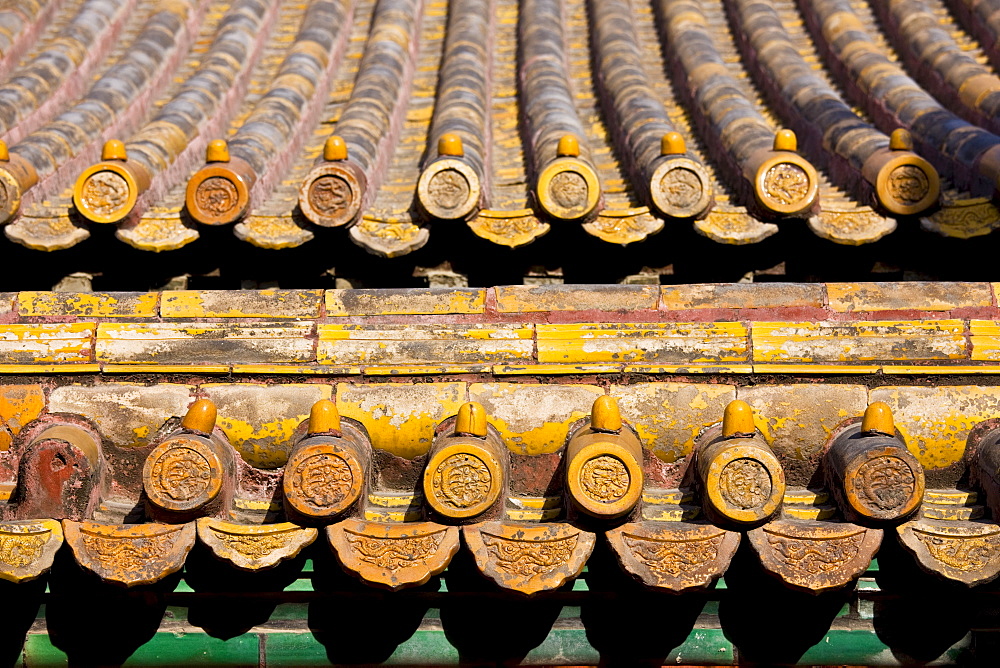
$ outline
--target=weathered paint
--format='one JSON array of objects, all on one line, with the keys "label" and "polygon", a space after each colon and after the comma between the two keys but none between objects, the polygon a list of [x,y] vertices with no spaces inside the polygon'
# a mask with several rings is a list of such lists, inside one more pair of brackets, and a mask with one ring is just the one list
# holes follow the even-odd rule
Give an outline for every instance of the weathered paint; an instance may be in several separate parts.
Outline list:
[{"label": "weathered paint", "polygon": [[86,416],[95,422],[103,435],[119,447],[143,447],[169,417],[184,415],[193,398],[194,387],[189,385],[164,383],[149,386],[136,383],[111,383],[89,386],[70,385],[54,388],[49,399],[49,411],[74,413]]},{"label": "weathered paint", "polygon": [[556,452],[565,444],[569,427],[574,422],[589,415],[594,400],[605,393],[601,388],[593,385],[557,385],[506,383],[476,383],[469,387],[470,400],[479,402],[485,407],[489,422],[498,429],[509,449],[515,453],[533,455]]},{"label": "weathered paint", "polygon": [[534,353],[533,330],[532,326],[504,325],[383,325],[377,326],[322,324],[318,326],[319,343],[316,356],[320,363],[343,365],[384,365],[397,366],[417,364],[443,365],[468,363],[481,364],[532,362]]},{"label": "weathered paint", "polygon": [[218,411],[218,424],[226,434],[230,442],[246,461],[254,466],[270,469],[284,465],[294,444],[292,438],[295,431],[308,416],[313,404],[322,399],[332,399],[333,386],[324,384],[280,384],[270,385],[248,384],[221,384],[207,383],[199,388],[216,404]]},{"label": "weathered paint", "polygon": [[183,364],[232,362],[255,363],[299,363],[312,361],[314,357],[314,341],[309,338],[313,330],[313,324],[309,322],[278,325],[267,323],[256,325],[248,323],[231,324],[186,322],[146,324],[103,323],[97,328],[97,361],[115,363],[148,363]]},{"label": "weathered paint", "polygon": [[486,289],[466,288],[425,288],[427,289],[373,290],[328,290],[325,295],[327,316],[418,315],[437,315],[476,314],[485,312]]},{"label": "weathered paint", "polygon": [[753,358],[755,362],[802,362],[903,361],[961,359],[966,356],[965,326],[962,320],[929,320],[925,321],[817,322],[756,322],[752,329]]},{"label": "weathered paint", "polygon": [[977,423],[997,416],[1000,388],[971,386],[909,387],[898,386],[873,389],[870,393],[870,401],[883,401],[891,407],[897,429],[905,438],[908,448],[926,469],[940,469],[951,465],[962,459],[969,432]]},{"label": "weathered paint", "polygon": [[655,309],[659,300],[659,286],[609,285],[537,286],[518,285],[495,287],[497,309],[501,312],[528,312],[573,310],[622,311],[649,310]]},{"label": "weathered paint", "polygon": [[738,398],[748,403],[754,410],[754,423],[786,469],[790,484],[805,485],[818,462],[818,457],[833,430],[844,420],[862,415],[868,402],[866,388],[859,385],[820,384],[791,384],[787,385],[760,385],[742,388],[737,391]]},{"label": "weathered paint", "polygon": [[537,325],[538,361],[542,363],[594,363],[605,362],[663,364],[738,362],[748,360],[747,329],[740,323],[717,322],[704,324],[646,323],[640,324],[612,323]]},{"label": "weathered paint", "polygon": [[894,310],[948,311],[959,308],[991,306],[993,296],[989,285],[983,283],[931,282],[910,281],[886,283],[827,283],[826,288],[831,310],[838,312],[848,312]]},{"label": "weathered paint", "polygon": [[975,361],[1000,361],[1000,322],[989,320],[971,320],[970,327],[972,350],[971,359]]},{"label": "weathered paint", "polygon": [[93,337],[98,324],[92,322],[45,324],[20,324],[0,325],[0,363],[69,363],[93,361]]},{"label": "weathered paint", "polygon": [[638,383],[630,385],[615,385],[610,388],[610,394],[617,399],[623,416],[637,431],[643,446],[668,463],[690,454],[696,438],[703,429],[720,420],[726,405],[736,397],[735,386],[719,384],[668,383]]},{"label": "weathered paint", "polygon": [[342,416],[357,419],[366,427],[372,440],[373,446],[408,459],[427,453],[433,439],[435,425],[444,418],[456,414],[459,408],[466,400],[466,386],[462,383],[429,383],[399,384],[393,383],[362,385],[339,383],[336,392],[337,407]]},{"label": "weathered paint", "polygon": [[158,313],[159,293],[76,293],[54,292],[22,292],[17,295],[18,316],[64,316],[87,317],[155,317]]},{"label": "weathered paint", "polygon": [[747,283],[732,283],[728,284],[697,284],[666,286],[661,286],[661,295],[660,308],[667,310],[680,310],[714,308],[747,309],[759,308],[822,307],[825,299],[825,290],[823,284]]},{"label": "weathered paint", "polygon": [[323,290],[289,290],[270,289],[255,291],[250,290],[230,291],[164,291],[160,313],[163,317],[178,318],[221,317],[302,318],[314,318],[319,316],[323,298]]},{"label": "weathered paint", "polygon": [[45,408],[45,399],[42,387],[38,385],[2,385],[0,389],[0,451],[8,450],[14,437],[20,432],[23,426],[40,415]]}]

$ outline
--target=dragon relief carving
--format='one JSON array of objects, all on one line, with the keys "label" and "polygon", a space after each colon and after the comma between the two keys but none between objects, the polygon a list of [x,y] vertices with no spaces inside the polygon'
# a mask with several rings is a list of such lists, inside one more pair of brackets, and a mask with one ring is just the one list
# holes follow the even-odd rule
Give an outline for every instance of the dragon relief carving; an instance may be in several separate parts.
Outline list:
[{"label": "dragon relief carving", "polygon": [[864,530],[851,535],[842,537],[817,539],[799,538],[770,533],[767,533],[767,540],[776,555],[779,555],[784,564],[790,570],[805,575],[813,575],[830,572],[842,567],[858,555],[865,536]]},{"label": "dragon relief carving", "polygon": [[111,537],[88,533],[82,533],[82,539],[85,547],[102,568],[111,571],[138,571],[148,566],[149,562],[157,559],[173,547],[177,533],[169,533],[152,536],[136,537]]},{"label": "dragon relief carving", "polygon": [[440,531],[425,535],[401,538],[382,538],[346,531],[345,535],[359,560],[393,572],[415,565],[432,557],[440,547],[446,531]]},{"label": "dragon relief carving", "polygon": [[262,559],[274,552],[288,547],[295,535],[295,531],[286,531],[278,533],[262,534],[234,534],[221,531],[213,528],[213,534],[230,549],[250,559]]},{"label": "dragon relief carving", "polygon": [[482,539],[489,553],[494,559],[497,570],[514,575],[529,577],[548,574],[569,561],[577,544],[578,535],[548,541],[527,541],[510,539],[483,532]]},{"label": "dragon relief carving", "polygon": [[913,529],[913,533],[935,559],[948,566],[957,570],[968,572],[981,570],[1000,557],[1000,534],[962,537],[956,536],[947,536]]},{"label": "dragon relief carving", "polygon": [[16,568],[23,568],[30,565],[40,558],[42,549],[49,539],[51,533],[47,531],[43,533],[0,533],[0,561]]},{"label": "dragon relief carving", "polygon": [[676,577],[686,574],[716,559],[725,534],[699,540],[671,541],[656,540],[624,533],[624,542],[636,558],[652,571],[660,574]]}]

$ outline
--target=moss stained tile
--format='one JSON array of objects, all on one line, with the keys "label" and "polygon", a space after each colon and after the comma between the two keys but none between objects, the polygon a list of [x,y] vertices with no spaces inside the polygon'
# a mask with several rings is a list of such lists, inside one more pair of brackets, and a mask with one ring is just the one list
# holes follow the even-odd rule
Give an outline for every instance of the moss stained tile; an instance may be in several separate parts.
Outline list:
[{"label": "moss stained tile", "polygon": [[752,325],[753,358],[755,362],[778,363],[835,363],[867,361],[898,362],[966,359],[965,323],[960,320],[937,320],[931,321],[808,322],[757,322]]},{"label": "moss stained tile", "polygon": [[331,316],[423,315],[479,314],[485,312],[486,289],[468,288],[425,288],[423,289],[371,290],[359,289],[326,291],[326,315]]},{"label": "moss stained tile", "polygon": [[99,326],[97,336],[97,358],[100,362],[145,364],[280,363],[301,363],[314,361],[314,342],[311,337],[314,325],[310,322],[279,324],[173,322],[169,323],[141,324],[104,323]]},{"label": "moss stained tile", "polygon": [[988,307],[992,305],[992,291],[989,283],[931,282],[908,282],[842,283],[828,283],[826,287],[831,310],[838,312],[848,312],[894,310],[947,311],[959,308],[972,307]]}]

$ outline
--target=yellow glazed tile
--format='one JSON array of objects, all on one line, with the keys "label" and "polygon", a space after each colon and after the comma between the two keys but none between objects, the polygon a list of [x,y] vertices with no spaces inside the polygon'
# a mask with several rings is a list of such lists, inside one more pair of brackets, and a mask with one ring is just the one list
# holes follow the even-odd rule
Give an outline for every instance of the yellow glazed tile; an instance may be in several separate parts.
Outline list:
[{"label": "yellow glazed tile", "polygon": [[863,414],[868,402],[867,391],[863,385],[847,385],[827,383],[813,384],[761,385],[739,388],[737,398],[747,402],[753,410],[755,424],[783,465],[788,484],[805,486],[809,483],[824,445],[835,428],[843,422]]},{"label": "yellow glazed tile", "polygon": [[74,385],[63,385],[52,390],[49,400],[49,411],[54,412],[66,412],[84,415],[95,421],[104,436],[119,447],[142,447],[148,445],[150,439],[170,417],[183,416],[193,401],[194,386],[185,384],[161,383],[150,385],[139,383],[102,383],[90,386]]},{"label": "yellow glazed tile", "polygon": [[174,291],[165,291],[162,298],[161,315],[168,318],[229,317],[290,318],[315,318],[319,316],[323,298],[323,290],[287,290],[271,289],[265,290],[200,291],[196,290]]},{"label": "yellow glazed tile", "polygon": [[512,452],[531,455],[549,453],[559,450],[565,443],[569,426],[574,422],[589,415],[594,401],[605,393],[601,388],[593,385],[509,383],[475,383],[469,387],[469,398],[484,405],[489,422],[497,428]]},{"label": "yellow glazed tile", "polygon": [[0,325],[0,363],[28,364],[78,362],[93,362],[93,337],[97,327],[96,323],[90,322],[73,323],[43,324],[22,324]]},{"label": "yellow glazed tile", "polygon": [[265,364],[310,362],[314,360],[313,324],[309,322],[277,324],[269,323],[252,324],[243,322],[219,323],[172,322],[168,323],[102,323],[97,330],[97,360],[103,362],[125,364],[219,364],[250,363]]},{"label": "yellow glazed tile", "polygon": [[753,373],[754,367],[750,365],[660,365],[651,366],[641,365],[625,365],[623,369],[624,373],[658,374],[716,374],[731,373],[746,374]]},{"label": "yellow glazed tile", "polygon": [[879,372],[883,367],[876,365],[840,365],[818,364],[813,365],[793,364],[753,364],[752,373],[776,373],[799,374],[815,374],[819,375],[828,374],[866,374]]},{"label": "yellow glazed tile", "polygon": [[1,385],[0,390],[0,451],[8,450],[13,439],[21,430],[24,425],[38,417],[46,408],[44,392],[40,385]]},{"label": "yellow glazed tile", "polygon": [[870,401],[883,401],[890,406],[898,429],[905,438],[908,448],[927,469],[938,469],[947,467],[961,460],[964,454],[966,441],[970,430],[978,423],[997,416],[997,407],[1000,400],[1000,388],[980,386],[945,386],[933,387],[898,386],[873,389],[870,393]]},{"label": "yellow glazed tile", "polygon": [[371,290],[359,289],[326,291],[326,316],[422,315],[478,314],[485,312],[486,289],[464,288],[424,288],[426,289]]},{"label": "yellow glazed tile", "polygon": [[723,323],[686,324],[666,323],[604,323],[541,325],[536,326],[539,363],[620,363],[633,365],[644,364],[704,364],[746,361],[748,356],[746,328],[740,323]]},{"label": "yellow glazed tile", "polygon": [[623,368],[621,365],[600,364],[538,364],[536,365],[497,365],[492,368],[494,375],[560,375],[583,374],[616,373],[621,372]]},{"label": "yellow glazed tile", "polygon": [[699,433],[705,428],[721,420],[726,405],[737,397],[734,385],[660,382],[611,386],[609,394],[617,399],[623,417],[635,427],[644,446],[665,462],[672,462],[689,454]]},{"label": "yellow glazed tile", "polygon": [[752,325],[753,356],[755,362],[780,363],[831,363],[861,361],[903,361],[961,359],[966,358],[965,324],[960,320],[940,320],[934,321],[806,322],[757,322]]},{"label": "yellow glazed tile", "polygon": [[17,295],[18,312],[19,316],[66,316],[89,317],[155,317],[157,314],[159,293],[80,293],[48,292],[22,292]]},{"label": "yellow glazed tile", "polygon": [[967,307],[989,307],[992,303],[992,294],[988,283],[931,282],[909,281],[905,282],[869,283],[830,283],[826,285],[830,309],[836,312],[846,312],[892,310],[948,311],[953,309]]},{"label": "yellow glazed tile", "polygon": [[293,437],[300,424],[308,418],[311,407],[316,401],[332,398],[332,386],[325,384],[280,384],[266,385],[246,383],[232,384],[219,384],[207,383],[199,387],[215,404],[218,412],[218,424],[226,434],[233,446],[249,464],[262,468],[271,469],[284,465],[294,443]]},{"label": "yellow glazed tile", "polygon": [[455,415],[462,403],[466,402],[466,387],[464,383],[375,383],[364,385],[341,383],[337,385],[336,400],[341,415],[359,420],[367,429],[375,447],[409,459],[427,452],[432,442],[436,424],[448,416]]},{"label": "yellow glazed tile", "polygon": [[506,325],[389,325],[372,326],[360,325],[320,324],[318,328],[319,342],[317,352],[317,360],[323,364],[389,366],[445,366],[465,364],[484,365],[533,361],[534,349],[532,326]]}]

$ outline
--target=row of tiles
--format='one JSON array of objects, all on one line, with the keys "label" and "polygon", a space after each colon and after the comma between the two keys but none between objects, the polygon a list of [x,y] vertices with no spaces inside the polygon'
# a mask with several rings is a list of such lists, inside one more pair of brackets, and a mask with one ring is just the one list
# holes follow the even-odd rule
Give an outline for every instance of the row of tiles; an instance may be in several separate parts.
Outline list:
[{"label": "row of tiles", "polygon": [[[410,49],[409,58],[414,61],[407,65],[397,62],[405,59],[402,53],[406,49],[395,49],[401,53],[393,51],[393,38],[385,36],[387,31],[380,28],[382,23],[390,24],[393,17],[393,4],[387,1],[372,11],[371,7],[360,6],[356,13],[351,42],[363,43],[370,24],[373,28],[361,63],[357,84],[358,93],[345,102],[342,90],[336,90],[336,100],[328,103],[326,111],[329,118],[336,118],[342,112],[339,119],[345,127],[345,133],[355,126],[368,130],[375,128],[375,137],[366,146],[378,155],[379,169],[368,169],[362,180],[371,180],[373,186],[384,179],[388,184],[387,191],[413,190],[416,186],[416,178],[420,173],[419,156],[407,147],[411,144],[424,145],[432,131],[430,127],[432,109],[426,103],[432,100],[438,79],[436,70],[440,67],[442,73],[440,81],[445,92],[461,83],[460,75],[455,81],[443,77],[448,67],[447,57],[453,52],[449,47],[443,60],[437,49],[427,48],[421,41],[442,42],[445,35],[451,32],[451,25],[445,30],[446,14],[439,3],[429,3],[426,8],[420,3],[403,3],[401,13],[422,17],[424,25],[420,26],[420,20],[409,20],[406,30],[400,29],[398,40],[406,42]],[[599,236],[619,243],[638,240],[654,229],[659,229],[663,224],[651,225],[647,219],[651,217],[644,207],[627,206],[636,204],[636,193],[630,193],[629,179],[621,177],[627,172],[628,165],[605,165],[605,161],[612,163],[616,162],[610,150],[608,138],[612,133],[608,132],[615,124],[599,117],[593,125],[604,132],[591,132],[585,128],[580,134],[593,134],[589,139],[597,144],[600,154],[596,167],[603,179],[607,181],[607,197],[616,200],[617,209],[611,207],[602,224],[595,223],[597,232],[586,228]],[[428,233],[412,223],[409,211],[401,211],[360,220],[351,233],[352,238],[376,252],[393,255],[412,250],[426,242]],[[32,247],[47,247],[52,249],[77,243],[89,233],[71,224],[66,216],[57,212],[47,211],[43,208],[19,222],[17,232],[8,231],[8,235]],[[549,226],[534,219],[531,210],[525,208],[529,203],[524,196],[518,210],[491,212],[487,217],[495,220],[485,222],[478,220],[472,224],[474,230],[487,238],[510,245],[517,245],[531,239],[548,230]],[[160,213],[148,223],[151,229],[143,233],[135,226],[121,230],[119,236],[137,246],[162,249],[174,247],[188,243],[197,237],[197,232],[187,227],[177,215],[176,209],[165,213]],[[300,228],[286,210],[281,216],[259,216],[257,222],[249,221],[237,234],[260,245],[279,247],[301,244],[313,237],[312,232]],[[390,103],[393,98],[404,99],[410,85],[408,74],[416,62],[418,75],[413,83],[414,93],[412,128],[408,126],[401,133],[397,132],[396,123],[391,121],[401,115],[400,111],[405,105],[397,104],[397,109],[381,109],[380,114],[371,114],[371,118],[355,118],[359,116],[357,109],[365,109],[365,93],[377,97],[383,89],[387,90]],[[582,3],[575,3],[565,11],[569,18],[567,36],[560,34],[556,40],[559,53],[576,53],[575,49],[586,53],[586,48],[575,44],[574,31],[582,26],[584,33],[589,32],[587,13]],[[751,226],[756,232],[739,231],[726,235],[726,224],[717,221],[704,225],[703,232],[731,242],[745,242],[756,234],[752,240],[758,240],[776,231],[773,225],[763,224],[755,220]],[[126,178],[112,174],[113,170],[108,169],[102,181],[94,185],[94,199],[102,206],[110,206],[113,200],[122,198],[120,192],[124,186],[127,191]],[[207,209],[215,209],[240,196],[240,188],[235,185],[224,186],[220,183],[225,180],[219,173],[210,179],[212,187],[207,189],[205,197]],[[272,123],[276,127],[266,132],[260,131],[258,144],[271,146],[271,153],[280,154],[274,146],[297,143],[286,135],[308,134],[309,127],[300,128],[296,126],[294,132],[283,126],[289,123]],[[301,137],[299,142],[309,145],[304,156],[299,158],[294,170],[297,175],[309,167],[313,159],[322,152],[322,147],[316,144],[326,132],[316,131],[317,137],[308,138]],[[351,180],[345,177],[337,184],[336,178],[325,187],[329,190],[322,201],[328,208],[342,208],[345,184]],[[517,43],[516,39],[510,32],[517,21],[517,8],[514,7],[514,21],[494,22],[490,27],[504,32],[505,37],[498,40],[501,46],[500,52],[513,56],[518,49],[504,48],[506,42]],[[656,29],[651,8],[643,7],[634,17],[643,27],[642,33],[652,33],[654,41]],[[517,134],[517,124],[498,123],[495,129],[509,136],[506,141],[498,143],[497,152],[512,141],[515,147],[520,143]],[[574,66],[571,72],[562,72],[567,82],[579,77],[599,79],[600,72],[591,73],[588,67]],[[596,114],[599,106],[594,99],[600,97],[600,87],[586,80],[579,83],[581,87],[588,90],[587,97]],[[441,185],[439,189],[445,199],[454,198],[454,191],[462,179],[452,176],[450,181]],[[516,229],[501,230],[500,228],[520,228],[523,219],[532,219],[535,230],[526,234]],[[349,53],[348,64],[355,60],[351,56],[362,57],[360,44],[349,44],[347,48]],[[339,40],[328,39],[327,49],[331,50],[334,44],[342,43],[348,31],[345,24],[338,32]],[[395,162],[388,157],[395,152],[398,161],[406,162],[411,169],[394,170],[388,166]],[[874,215],[865,207],[852,202],[848,208],[858,209],[857,213],[864,214],[860,218]],[[364,199],[367,205],[384,197],[391,200],[392,196],[380,194],[378,196],[365,194]],[[241,120],[257,117],[251,115],[251,106],[234,121],[234,130]],[[455,12],[475,10],[474,2],[467,7],[462,3],[454,3]],[[239,177],[232,182],[242,184],[244,190],[253,188],[258,179],[254,177],[245,185]],[[581,119],[587,119],[584,107],[569,110],[569,115],[575,117],[579,114]],[[541,3],[557,14],[561,15],[560,3]],[[393,62],[393,71],[387,75],[378,68],[384,67],[385,62]],[[262,66],[261,73],[266,72],[273,76],[279,71],[272,62],[269,70]],[[502,182],[508,179],[507,173],[510,169],[498,169],[498,178]],[[295,199],[289,197],[287,183],[276,189],[287,199]],[[50,236],[49,241],[31,241],[32,235],[44,236],[43,231]],[[530,20],[537,8],[532,4],[523,9]],[[521,40],[528,40],[536,31],[524,29]],[[504,63],[501,58],[495,65],[497,69],[512,67],[510,63]],[[882,224],[878,236],[884,234],[895,226]],[[750,105],[760,105],[764,115],[770,118],[771,114],[755,99]],[[721,5],[712,9],[714,14],[725,15]],[[96,155],[98,146],[90,146],[85,153]],[[663,72],[650,75],[653,81],[663,78]],[[761,125],[765,127],[776,123],[762,118]],[[349,90],[354,76],[347,76],[345,83]],[[845,212],[837,211],[829,217],[834,220]],[[538,10],[538,15],[547,18],[550,12]],[[656,94],[665,94],[662,86],[656,86]],[[275,178],[270,177],[269,187],[277,186]],[[682,122],[679,131],[691,133]],[[524,172],[526,167],[522,164],[513,170]],[[721,212],[723,218],[734,212],[726,210]],[[461,26],[460,16],[452,22],[457,26]],[[356,150],[360,154],[364,153],[360,142]],[[611,32],[620,42],[622,34]],[[457,48],[455,58],[461,57],[461,50]],[[400,140],[399,150],[393,145],[396,140]],[[696,143],[694,137],[689,137],[689,144]],[[958,218],[966,217],[967,207]],[[655,44],[649,45],[644,44],[644,48],[655,48]],[[728,195],[723,193],[718,196],[726,200]],[[133,118],[132,125],[136,124],[141,119]],[[293,119],[293,124],[301,122],[298,117]],[[338,83],[336,76],[331,76],[330,80]],[[111,157],[111,162],[118,159],[114,153]],[[214,164],[217,168],[222,161],[216,160]],[[380,81],[384,82],[384,86],[374,85]],[[590,60],[584,56],[579,62]],[[483,119],[484,127],[490,119]],[[275,141],[274,136],[281,135],[285,134]],[[145,242],[136,240],[147,237]],[[158,233],[162,238],[154,240]],[[395,206],[390,202],[389,210]],[[372,118],[377,118],[379,122],[375,123]],[[508,10],[507,3],[501,3]],[[259,31],[258,36],[267,32]],[[178,229],[167,230],[171,226]],[[330,62],[338,60],[331,57]],[[346,74],[354,75],[352,70]],[[353,63],[347,69],[355,67]],[[56,195],[57,188],[51,194]],[[16,146],[11,150],[16,153]],[[165,191],[170,188],[160,187]],[[744,212],[741,216],[748,218]]]},{"label": "row of tiles", "polygon": [[835,319],[883,311],[940,313],[944,312],[973,313],[983,318],[996,311],[998,283],[946,282],[891,282],[883,283],[747,283],[656,286],[599,285],[501,286],[490,288],[442,288],[381,290],[375,289],[221,291],[191,290],[138,293],[116,292],[81,293],[28,291],[17,293],[0,293],[0,316],[13,312],[20,317],[180,318],[227,318],[312,319],[322,317],[365,317],[407,315],[480,315],[529,314],[557,312],[636,312],[633,320],[650,311],[685,312],[712,311],[711,316],[727,311],[740,311],[739,320],[761,320],[760,314],[788,309],[804,310],[816,319]]}]

